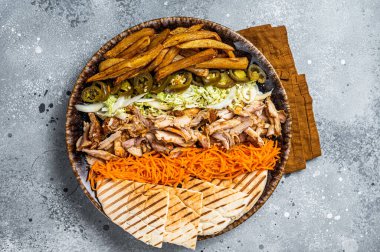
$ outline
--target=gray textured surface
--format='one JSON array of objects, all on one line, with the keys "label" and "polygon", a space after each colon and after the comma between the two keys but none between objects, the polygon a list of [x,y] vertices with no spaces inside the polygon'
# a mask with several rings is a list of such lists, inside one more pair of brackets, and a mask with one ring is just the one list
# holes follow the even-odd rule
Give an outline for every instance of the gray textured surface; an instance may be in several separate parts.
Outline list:
[{"label": "gray textured surface", "polygon": [[[380,247],[380,173],[379,168],[380,146],[377,139],[380,134],[380,34],[380,2],[375,0],[355,1],[313,1],[306,4],[302,0],[284,1],[183,1],[129,1],[73,0],[69,1],[51,0],[16,1],[2,0],[0,12],[0,103],[3,107],[0,116],[0,156],[2,166],[0,180],[0,251],[148,251],[150,248],[135,240],[101,215],[79,189],[67,159],[64,141],[65,108],[68,98],[67,91],[71,89],[79,72],[89,58],[104,42],[124,29],[139,22],[163,16],[185,15],[206,18],[236,29],[267,23],[287,26],[291,45],[299,72],[306,73],[314,105],[324,156],[307,163],[307,170],[285,177],[271,198],[256,215],[234,230],[214,239],[199,242],[197,251],[378,251]],[[179,251],[179,247],[165,245],[164,251]]]}]

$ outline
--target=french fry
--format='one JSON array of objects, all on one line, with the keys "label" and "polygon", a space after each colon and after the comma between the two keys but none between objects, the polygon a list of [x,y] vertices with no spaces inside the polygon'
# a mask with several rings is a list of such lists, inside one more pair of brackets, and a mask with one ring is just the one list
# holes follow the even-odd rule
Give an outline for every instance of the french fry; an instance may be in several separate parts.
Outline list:
[{"label": "french fry", "polygon": [[203,24],[197,24],[195,25],[194,25],[188,28],[184,27],[178,27],[171,31],[170,34],[173,35],[186,32],[190,32],[197,31],[203,28]]},{"label": "french fry", "polygon": [[246,57],[243,57],[239,58],[215,58],[195,65],[196,68],[203,68],[222,69],[246,69],[249,63],[247,58]]},{"label": "french fry", "polygon": [[217,55],[217,51],[213,49],[209,49],[202,51],[192,56],[185,58],[182,59],[172,63],[158,70],[155,76],[156,80],[159,80],[179,70],[198,64],[202,62],[207,61],[213,58]]},{"label": "french fry", "polygon": [[135,68],[137,69],[133,69],[129,71],[128,71],[116,78],[115,83],[116,84],[122,83],[124,81],[130,78],[132,78],[136,76],[145,70],[143,69],[145,68]]},{"label": "french fry", "polygon": [[100,63],[98,68],[100,73],[101,72],[102,72],[112,66],[125,60],[126,59],[118,58],[110,58],[112,59],[107,59],[103,61]]},{"label": "french fry", "polygon": [[180,50],[179,48],[175,47],[171,47],[167,53],[166,54],[163,60],[156,69],[156,71],[161,68],[166,66],[169,65],[178,54]]},{"label": "french fry", "polygon": [[129,35],[117,44],[112,49],[107,52],[106,52],[104,56],[107,58],[113,58],[115,57],[122,52],[128,47],[132,45],[134,43],[141,38],[146,36],[150,36],[154,34],[155,32],[155,30],[151,28],[144,28],[139,31],[136,32]]},{"label": "french fry", "polygon": [[87,82],[91,82],[91,81],[108,79],[117,77],[132,69],[137,68],[143,67],[145,66],[155,59],[162,50],[163,46],[160,44],[155,47],[145,52],[144,52],[137,56],[131,59],[123,61],[109,68],[104,71],[97,74],[91,77],[87,80]]},{"label": "french fry", "polygon": [[188,28],[186,32],[192,32],[200,30],[203,28],[204,24],[196,24]]},{"label": "french fry", "polygon": [[173,30],[169,32],[171,33],[169,34],[173,35],[186,32],[188,28],[184,27],[178,27]]},{"label": "french fry", "polygon": [[[196,68],[191,66],[184,69],[186,70],[193,73],[198,76],[205,77],[209,74],[209,70],[207,69]],[[173,60],[173,62],[183,59],[184,57],[180,55],[177,55]]]},{"label": "french fry", "polygon": [[146,36],[137,41],[125,50],[118,55],[119,58],[129,59],[134,57],[134,56],[142,51],[144,51],[142,50],[150,45],[150,40],[149,36]]},{"label": "french fry", "polygon": [[181,49],[180,53],[179,54],[184,57],[189,57],[199,52],[199,49]]},{"label": "french fry", "polygon": [[231,51],[225,50],[225,51],[229,58],[235,58],[236,57],[234,53]]},{"label": "french fry", "polygon": [[163,49],[157,57],[148,65],[147,70],[148,71],[150,72],[157,68],[161,63],[163,60],[165,56],[169,50],[169,48],[164,48],[166,49]]},{"label": "french fry", "polygon": [[165,48],[175,46],[182,43],[189,41],[202,39],[213,38],[219,41],[221,41],[221,40],[218,34],[214,32],[204,30],[202,31],[187,32],[176,34],[168,38],[164,41],[163,45]]},{"label": "french fry", "polygon": [[159,44],[161,44],[168,36],[170,32],[170,29],[166,29],[164,30],[151,40],[151,44],[149,45],[148,50],[158,45]]},{"label": "french fry", "polygon": [[190,41],[177,45],[177,47],[182,49],[197,48],[210,48],[219,49],[227,51],[233,51],[234,49],[233,47],[229,45],[219,41],[211,39],[199,39],[201,40],[196,40]]}]

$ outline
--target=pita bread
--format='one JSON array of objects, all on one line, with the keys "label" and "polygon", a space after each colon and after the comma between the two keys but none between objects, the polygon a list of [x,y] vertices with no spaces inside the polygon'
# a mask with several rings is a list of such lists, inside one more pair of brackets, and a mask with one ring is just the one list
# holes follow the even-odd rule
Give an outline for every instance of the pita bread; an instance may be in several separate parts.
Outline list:
[{"label": "pita bread", "polygon": [[202,193],[178,188],[169,188],[169,206],[167,222],[165,228],[164,242],[168,242],[186,247],[186,248],[195,249],[199,230],[199,223],[201,214],[202,204]]},{"label": "pita bread", "polygon": [[145,184],[124,180],[115,181],[109,180],[105,180],[100,183],[97,192],[97,196],[102,206],[104,211],[112,221],[134,236],[135,238],[155,247],[162,247],[168,211],[169,201],[169,191],[159,186],[149,184]]},{"label": "pita bread", "polygon": [[242,215],[248,204],[249,199],[248,194],[239,191],[225,186],[217,186],[209,182],[207,182],[194,178],[183,184],[183,188],[191,190],[198,191],[203,193],[203,202],[202,215],[200,220],[201,226],[200,235],[209,235],[217,233],[221,231],[238,217]]},{"label": "pita bread", "polygon": [[233,179],[229,180],[221,180],[215,179],[210,182],[218,186],[223,186],[238,190],[249,195],[249,201],[246,209],[243,214],[249,211],[256,203],[264,191],[267,180],[268,174],[268,170],[260,170],[249,173],[245,173]]}]

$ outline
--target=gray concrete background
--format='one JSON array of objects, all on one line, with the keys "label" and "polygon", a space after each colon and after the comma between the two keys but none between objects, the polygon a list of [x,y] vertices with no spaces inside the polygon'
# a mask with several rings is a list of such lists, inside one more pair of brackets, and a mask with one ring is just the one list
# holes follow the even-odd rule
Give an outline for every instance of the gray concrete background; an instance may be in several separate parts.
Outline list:
[{"label": "gray concrete background", "polygon": [[[65,113],[69,93],[80,71],[90,57],[103,43],[129,26],[154,18],[178,15],[194,16],[213,20],[237,30],[250,26],[268,23],[287,26],[291,46],[299,72],[306,74],[314,101],[315,116],[320,133],[323,156],[308,163],[306,170],[283,178],[274,194],[259,212],[238,228],[219,237],[198,243],[198,251],[380,251],[380,175],[379,168],[380,146],[378,142],[380,114],[380,4],[378,0],[317,1],[287,0],[267,1],[201,1],[129,1],[73,0],[69,1],[51,0],[0,0],[0,103],[2,107],[0,115],[0,251],[151,251],[149,247],[137,241],[101,215],[84,195],[73,176],[66,154],[64,133]],[[163,251],[181,251],[180,247],[165,245]]]}]

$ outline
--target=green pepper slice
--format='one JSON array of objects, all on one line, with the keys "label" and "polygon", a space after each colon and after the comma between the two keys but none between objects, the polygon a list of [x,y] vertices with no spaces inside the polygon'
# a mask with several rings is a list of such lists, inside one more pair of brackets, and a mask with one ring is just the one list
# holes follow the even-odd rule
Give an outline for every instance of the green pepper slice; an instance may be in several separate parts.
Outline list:
[{"label": "green pepper slice", "polygon": [[265,73],[259,66],[255,64],[251,64],[248,69],[248,75],[251,81],[256,81],[261,84],[265,83],[267,77]]},{"label": "green pepper slice", "polygon": [[152,88],[153,84],[153,79],[152,75],[148,72],[144,72],[134,78],[133,81],[134,90],[135,90],[137,94],[140,94],[149,92]]},{"label": "green pepper slice", "polygon": [[195,85],[201,87],[199,86],[204,86],[204,84],[202,78],[202,77],[195,75],[194,74],[192,81],[191,85],[192,84]]},{"label": "green pepper slice", "polygon": [[107,98],[108,100],[110,90],[109,86],[104,83],[105,82],[96,81],[89,87],[85,88],[82,92],[81,97],[84,102],[88,102],[91,103],[105,101]]},{"label": "green pepper slice", "polygon": [[189,87],[192,82],[192,74],[189,72],[185,71],[181,71],[169,76],[169,78],[168,82],[169,86],[165,89],[169,92],[179,92],[185,90]]},{"label": "green pepper slice", "polygon": [[222,72],[221,74],[221,78],[218,82],[214,83],[211,84],[214,86],[222,89],[226,89],[231,87],[235,85],[235,83],[229,76],[227,72]]},{"label": "green pepper slice", "polygon": [[210,70],[208,75],[206,77],[202,77],[203,83],[206,85],[213,85],[211,84],[215,83],[219,82],[221,78],[221,74],[220,71],[216,70]]},{"label": "green pepper slice", "polygon": [[119,83],[120,87],[118,93],[119,98],[121,96],[131,96],[133,94],[133,90],[132,86],[128,80],[125,80],[125,81],[120,84]]},{"label": "green pepper slice", "polygon": [[249,80],[245,71],[243,70],[235,69],[237,70],[230,69],[229,72],[229,76],[234,80],[238,82],[247,82]]},{"label": "green pepper slice", "polygon": [[96,82],[93,82],[92,86],[100,88],[102,96],[100,97],[99,101],[103,101],[107,100],[110,94],[110,86],[108,85],[104,82],[98,81],[94,81]]},{"label": "green pepper slice", "polygon": [[103,96],[102,91],[99,87],[93,86],[91,86],[84,89],[81,94],[82,101],[85,102],[92,103],[101,101],[101,100]]},{"label": "green pepper slice", "polygon": [[157,94],[164,91],[165,89],[169,84],[169,78],[165,78],[163,79],[159,80],[161,81],[155,82],[154,81],[153,86],[150,92],[154,94]]}]

